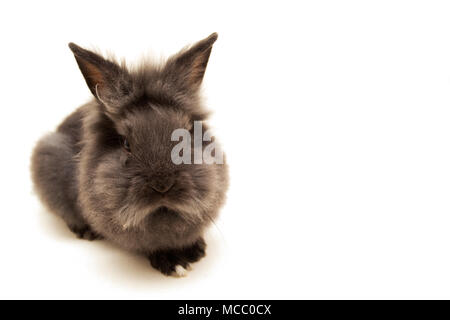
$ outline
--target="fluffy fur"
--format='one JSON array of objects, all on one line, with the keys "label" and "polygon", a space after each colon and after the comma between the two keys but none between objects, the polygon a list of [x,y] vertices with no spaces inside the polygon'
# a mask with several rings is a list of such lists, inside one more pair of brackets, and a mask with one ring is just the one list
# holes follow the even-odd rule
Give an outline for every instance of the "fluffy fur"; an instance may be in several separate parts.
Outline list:
[{"label": "fluffy fur", "polygon": [[[90,239],[105,238],[123,247],[146,255],[154,267],[166,274],[178,275],[192,263],[204,256],[205,244],[202,237],[206,227],[216,218],[224,200],[228,182],[226,164],[173,164],[170,155],[175,142],[171,142],[171,133],[178,128],[192,129],[193,121],[205,121],[207,114],[200,101],[199,90],[212,48],[217,38],[216,33],[171,57],[162,66],[146,65],[134,71],[73,44],[69,44],[89,88],[94,96],[94,100],[79,108],[64,120],[57,130],[41,139],[34,150],[32,158],[32,177],[38,194],[46,206],[64,219],[70,229],[80,237]],[[203,123],[204,131],[208,127]]]}]

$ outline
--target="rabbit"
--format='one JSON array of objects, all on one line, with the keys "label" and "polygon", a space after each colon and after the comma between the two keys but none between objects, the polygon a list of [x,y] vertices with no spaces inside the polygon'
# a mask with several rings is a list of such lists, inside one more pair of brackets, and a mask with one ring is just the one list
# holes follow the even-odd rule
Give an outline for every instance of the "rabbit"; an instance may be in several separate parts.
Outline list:
[{"label": "rabbit", "polygon": [[[175,164],[171,158],[171,152],[176,142],[171,140],[171,133],[180,127],[193,136],[193,122],[200,121],[205,129],[208,112],[203,106],[200,94],[201,85],[213,45],[218,37],[216,32],[171,57],[161,64],[144,63],[138,67],[131,68],[69,42],[69,46],[93,96],[92,100],[78,108],[57,127],[56,131],[45,136],[38,141],[33,151],[31,162],[32,179],[38,196],[47,208],[61,217],[72,232],[82,239],[106,239],[125,249],[144,255],[153,267],[168,276],[185,276],[191,264],[205,256],[204,232],[217,217],[224,203],[228,186],[228,167],[225,160],[221,163],[187,163]],[[207,143],[201,142],[200,148],[205,148]]]}]

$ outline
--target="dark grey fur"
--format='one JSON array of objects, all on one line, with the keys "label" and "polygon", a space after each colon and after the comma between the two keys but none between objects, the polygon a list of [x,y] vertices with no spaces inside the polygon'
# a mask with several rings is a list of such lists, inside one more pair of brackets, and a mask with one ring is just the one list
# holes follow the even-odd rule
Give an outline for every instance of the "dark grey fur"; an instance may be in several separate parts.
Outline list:
[{"label": "dark grey fur", "polygon": [[173,274],[177,265],[187,266],[204,256],[205,244],[202,237],[206,227],[217,217],[219,209],[223,204],[228,183],[227,166],[218,164],[173,164],[170,157],[171,149],[177,142],[171,142],[171,132],[178,128],[191,129],[194,120],[206,120],[207,114],[201,104],[199,90],[213,44],[217,38],[216,33],[171,57],[162,65],[144,65],[134,71],[71,43],[70,47],[95,99],[78,109],[63,121],[56,131],[42,138],[35,147],[32,158],[32,177],[38,194],[48,208],[62,217],[72,231],[82,238],[93,239],[103,237],[125,248],[148,256],[152,265],[166,274]]}]

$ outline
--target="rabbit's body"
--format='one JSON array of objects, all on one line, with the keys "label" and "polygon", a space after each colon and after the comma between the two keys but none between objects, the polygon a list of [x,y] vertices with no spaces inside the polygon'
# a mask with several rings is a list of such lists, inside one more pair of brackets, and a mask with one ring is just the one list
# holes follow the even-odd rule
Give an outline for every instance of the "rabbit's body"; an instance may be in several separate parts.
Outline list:
[{"label": "rabbit's body", "polygon": [[78,109],[63,121],[55,132],[40,140],[33,153],[32,164],[33,179],[38,193],[45,204],[64,219],[71,230],[81,237],[91,239],[103,237],[127,249],[139,252],[148,256],[153,266],[166,274],[182,274],[189,263],[197,261],[204,255],[205,244],[202,237],[205,229],[217,216],[224,200],[228,182],[226,164],[174,164],[171,160],[171,151],[176,143],[170,138],[175,129],[192,130],[192,121],[205,120],[205,113],[201,107],[197,92],[212,45],[217,36],[213,35],[168,60],[164,68],[145,68],[133,73],[90,52],[73,45],[71,47],[88,84],[96,99]]},{"label": "rabbit's body", "polygon": [[79,114],[79,110],[72,115],[53,133],[47,135],[39,141],[33,152],[32,165],[33,180],[37,191],[40,197],[50,210],[61,216],[65,221],[71,230],[77,233],[81,236],[86,228],[86,224],[81,214],[81,209],[78,202],[79,176],[77,153],[81,150],[78,144],[81,130],[81,123],[80,119],[74,119]]}]

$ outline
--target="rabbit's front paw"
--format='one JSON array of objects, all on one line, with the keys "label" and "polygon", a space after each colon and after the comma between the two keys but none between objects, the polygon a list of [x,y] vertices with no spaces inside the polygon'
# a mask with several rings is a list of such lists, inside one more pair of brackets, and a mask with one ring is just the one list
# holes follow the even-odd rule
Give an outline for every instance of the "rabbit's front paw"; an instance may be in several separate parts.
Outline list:
[{"label": "rabbit's front paw", "polygon": [[205,241],[201,238],[191,246],[186,248],[182,250],[183,254],[183,255],[187,261],[191,263],[199,261],[199,260],[205,256],[205,253],[206,245]]},{"label": "rabbit's front paw", "polygon": [[69,226],[69,228],[78,238],[88,240],[90,241],[98,239],[103,239],[103,236],[102,236],[94,231],[89,227],[89,226],[86,225],[82,226]]},{"label": "rabbit's front paw", "polygon": [[168,276],[183,277],[187,275],[187,270],[189,269],[189,265],[187,261],[181,256],[177,254],[177,250],[167,250],[165,251],[158,251],[153,253],[148,256],[148,258],[152,266],[153,267],[158,270],[162,273]]},{"label": "rabbit's front paw", "polygon": [[206,242],[201,238],[193,244],[184,248],[176,249],[162,250],[151,253],[148,257],[152,266],[166,275],[178,277],[183,277],[187,275],[187,271],[191,269],[190,264],[198,261],[205,256]]}]

